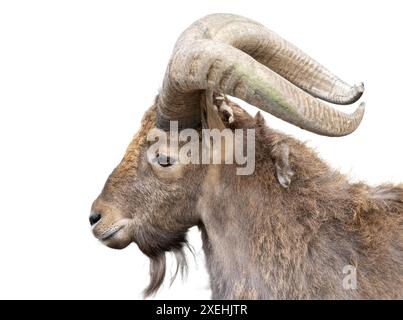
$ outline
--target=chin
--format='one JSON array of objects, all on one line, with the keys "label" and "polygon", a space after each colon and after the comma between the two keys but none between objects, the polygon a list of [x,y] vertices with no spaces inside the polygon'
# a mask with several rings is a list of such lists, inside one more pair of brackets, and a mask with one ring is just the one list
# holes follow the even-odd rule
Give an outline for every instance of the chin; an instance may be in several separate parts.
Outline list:
[{"label": "chin", "polygon": [[123,232],[120,232],[111,237],[107,239],[101,240],[102,243],[108,247],[114,249],[123,249],[130,245],[132,241],[131,237]]},{"label": "chin", "polygon": [[107,242],[103,242],[106,246],[110,248],[119,250],[123,249],[127,247],[132,243],[130,242],[113,241],[109,241]]}]

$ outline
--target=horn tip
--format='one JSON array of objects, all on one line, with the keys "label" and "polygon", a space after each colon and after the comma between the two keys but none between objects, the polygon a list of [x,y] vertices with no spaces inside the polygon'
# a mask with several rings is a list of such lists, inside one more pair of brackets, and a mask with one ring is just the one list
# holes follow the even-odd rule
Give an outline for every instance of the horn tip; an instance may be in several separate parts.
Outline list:
[{"label": "horn tip", "polygon": [[355,102],[359,100],[363,94],[365,90],[365,87],[363,82],[360,82],[352,87],[352,89],[348,99],[347,98],[346,104],[350,104]]},{"label": "horn tip", "polygon": [[366,106],[365,102],[361,102],[358,107],[354,113],[356,117],[355,116],[356,120],[357,126],[358,127],[362,120],[364,116]]},{"label": "horn tip", "polygon": [[364,92],[365,91],[365,87],[363,82],[361,82],[357,84],[354,87],[354,88],[356,92],[356,94],[361,96]]},{"label": "horn tip", "polygon": [[365,90],[365,87],[363,82],[361,82],[357,84],[352,86],[346,95],[342,96],[338,95],[336,99],[334,99],[330,100],[330,102],[339,104],[344,105],[348,105],[357,102],[362,96]]},{"label": "horn tip", "polygon": [[361,122],[362,119],[365,111],[366,105],[366,103],[365,102],[361,102],[358,107],[354,113]]},{"label": "horn tip", "polygon": [[366,107],[366,103],[365,102],[361,102],[359,105],[358,109],[356,110],[359,110],[362,114],[363,116]]}]

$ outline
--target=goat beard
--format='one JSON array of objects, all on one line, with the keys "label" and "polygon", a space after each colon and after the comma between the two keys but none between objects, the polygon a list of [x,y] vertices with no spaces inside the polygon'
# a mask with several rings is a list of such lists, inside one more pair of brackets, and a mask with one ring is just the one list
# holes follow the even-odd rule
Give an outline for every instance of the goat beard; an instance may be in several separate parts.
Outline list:
[{"label": "goat beard", "polygon": [[153,229],[151,230],[144,230],[138,235],[136,241],[140,249],[150,260],[150,281],[147,287],[144,291],[144,298],[148,297],[156,293],[163,283],[166,276],[166,253],[169,252],[173,253],[176,261],[176,269],[170,280],[170,284],[171,286],[179,273],[183,278],[187,275],[188,267],[185,250],[187,247],[194,257],[193,249],[191,248],[186,239],[186,231],[174,233],[168,233],[165,231]]},{"label": "goat beard", "polygon": [[[150,281],[148,286],[144,291],[144,297],[147,297],[156,293],[159,289],[164,281],[166,274],[166,253],[164,252],[154,257],[150,257]],[[179,273],[183,278],[187,274],[188,266],[185,251],[183,246],[181,249],[173,251],[176,262],[176,269],[170,280],[170,284],[171,286]],[[186,248],[188,245],[186,242]]]}]

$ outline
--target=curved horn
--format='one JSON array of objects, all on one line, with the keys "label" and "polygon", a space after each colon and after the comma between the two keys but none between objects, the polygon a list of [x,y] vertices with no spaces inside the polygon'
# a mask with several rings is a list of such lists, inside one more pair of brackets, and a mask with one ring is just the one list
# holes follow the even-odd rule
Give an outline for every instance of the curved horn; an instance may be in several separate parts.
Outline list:
[{"label": "curved horn", "polygon": [[363,92],[363,86],[349,86],[301,51],[261,25],[251,20],[239,16],[224,14],[215,14],[196,21],[178,39],[166,73],[161,94],[158,103],[158,125],[165,128],[168,120],[179,120],[182,127],[196,126],[200,121],[200,94],[208,87],[237,97],[288,122],[310,131],[327,136],[341,136],[351,133],[358,127],[364,112],[363,104],[351,115],[337,111],[314,97],[315,96],[334,103],[345,104],[357,101]]}]

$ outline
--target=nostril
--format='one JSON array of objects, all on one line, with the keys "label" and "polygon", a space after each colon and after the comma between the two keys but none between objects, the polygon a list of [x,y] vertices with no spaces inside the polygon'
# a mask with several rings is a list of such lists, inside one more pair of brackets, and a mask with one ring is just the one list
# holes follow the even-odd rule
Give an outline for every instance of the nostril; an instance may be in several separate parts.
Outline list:
[{"label": "nostril", "polygon": [[97,213],[91,213],[89,220],[91,225],[91,226],[98,222],[101,218],[101,215]]}]

